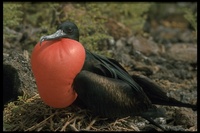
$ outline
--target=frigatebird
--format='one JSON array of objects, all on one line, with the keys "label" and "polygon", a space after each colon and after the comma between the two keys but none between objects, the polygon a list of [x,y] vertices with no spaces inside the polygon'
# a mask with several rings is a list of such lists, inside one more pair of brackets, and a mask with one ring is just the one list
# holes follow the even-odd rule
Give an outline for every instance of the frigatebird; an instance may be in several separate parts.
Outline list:
[{"label": "frigatebird", "polygon": [[101,116],[110,117],[140,116],[148,120],[157,126],[164,130],[165,129],[154,122],[151,118],[162,116],[165,114],[163,110],[155,106],[154,104],[175,106],[191,108],[196,110],[196,106],[188,103],[183,103],[173,98],[167,96],[165,92],[158,86],[156,84],[146,77],[135,75],[130,75],[116,60],[91,52],[82,45],[79,41],[79,30],[76,24],[66,20],[57,27],[57,31],[53,34],[41,37],[39,42],[35,47],[32,53],[31,60],[32,69],[34,74],[40,95],[43,101],[50,106],[57,108],[63,108],[69,106],[77,99],[81,101],[88,109]]}]

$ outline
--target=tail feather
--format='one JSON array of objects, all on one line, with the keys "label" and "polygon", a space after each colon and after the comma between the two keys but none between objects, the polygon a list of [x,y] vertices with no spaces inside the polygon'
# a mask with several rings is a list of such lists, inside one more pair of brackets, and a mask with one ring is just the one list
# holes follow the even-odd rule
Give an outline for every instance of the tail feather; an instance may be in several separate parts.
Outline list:
[{"label": "tail feather", "polygon": [[164,131],[168,131],[167,130],[157,123],[151,118],[147,117],[142,117],[145,119],[149,121],[150,123]]},{"label": "tail feather", "polygon": [[153,119],[159,117],[164,117],[167,115],[165,113],[167,112],[162,108],[157,108],[156,106],[152,106],[152,108],[150,108],[140,116],[142,117],[150,122],[150,123],[164,131],[166,131],[163,127],[154,121]]},{"label": "tail feather", "polygon": [[162,88],[161,88],[152,81],[146,77],[137,75],[132,75],[132,78],[141,86],[143,90],[146,94],[153,104],[164,105],[172,106],[185,107],[193,109],[195,112],[197,109],[197,105],[193,105],[188,103],[184,103],[173,98],[167,96],[167,95],[163,90]]}]

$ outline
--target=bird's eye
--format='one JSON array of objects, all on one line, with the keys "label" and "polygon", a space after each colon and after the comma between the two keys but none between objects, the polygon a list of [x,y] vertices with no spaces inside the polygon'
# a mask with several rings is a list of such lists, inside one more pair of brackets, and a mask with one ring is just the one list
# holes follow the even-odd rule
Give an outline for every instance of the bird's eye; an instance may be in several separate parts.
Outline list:
[{"label": "bird's eye", "polygon": [[68,28],[67,32],[69,33],[69,34],[73,32],[73,29],[72,28]]}]

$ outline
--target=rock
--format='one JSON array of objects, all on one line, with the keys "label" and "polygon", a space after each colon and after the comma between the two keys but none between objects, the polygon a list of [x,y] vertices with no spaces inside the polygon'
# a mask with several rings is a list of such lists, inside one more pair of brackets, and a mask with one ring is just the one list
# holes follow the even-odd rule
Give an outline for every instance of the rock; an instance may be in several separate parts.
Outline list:
[{"label": "rock", "polygon": [[126,27],[125,25],[121,23],[116,21],[117,20],[112,19],[108,19],[106,23],[105,21],[105,25],[108,30],[109,35],[113,36],[115,40],[117,40],[123,37],[129,37],[132,33],[130,29],[131,28]]},{"label": "rock", "polygon": [[149,39],[147,39],[141,36],[133,36],[128,39],[128,43],[132,45],[134,50],[140,51],[142,54],[147,55],[156,54],[156,55],[158,54],[160,50],[156,43]]},{"label": "rock", "polygon": [[20,86],[20,82],[18,74],[16,69],[14,68],[10,65],[3,65],[3,104],[5,104],[11,100],[16,100],[18,95],[22,95],[22,90],[17,88],[21,87]]},{"label": "rock", "polygon": [[178,60],[187,62],[192,63],[196,63],[197,61],[197,45],[189,44],[173,44],[169,49],[166,54],[171,58],[175,59],[173,60]]},{"label": "rock", "polygon": [[190,109],[184,108],[178,108],[180,109],[176,109],[174,115],[175,115],[175,119],[174,124],[177,125],[184,125],[185,128],[189,128],[194,126],[194,124],[195,126],[194,121],[198,120],[195,118],[197,117],[194,112]]},{"label": "rock", "polygon": [[152,5],[148,11],[147,16],[147,20],[144,25],[144,31],[149,33],[154,38],[155,42],[163,44],[169,44],[173,43],[182,42],[193,43],[197,41],[196,37],[197,36],[191,32],[194,32],[194,27],[192,27],[192,23],[186,19],[189,19],[186,12],[188,10],[179,10],[182,9],[187,9],[191,10],[191,11],[194,16],[191,17],[195,17],[195,15],[197,11],[197,3],[180,2],[175,4],[173,3],[163,4],[163,3]]},{"label": "rock", "polygon": [[3,73],[4,77],[3,82],[3,103],[5,104],[11,101],[16,100],[18,96],[22,96],[24,92],[28,96],[32,96],[36,91],[35,87],[36,88],[35,80],[32,73],[30,65],[30,61],[29,56],[27,51],[22,52],[14,51],[15,52],[7,53],[3,53]]},{"label": "rock", "polygon": [[163,44],[168,44],[182,42],[189,43],[193,43],[197,40],[196,39],[195,35],[192,30],[185,29],[181,29],[172,27],[173,28],[169,27],[159,26],[158,27],[151,31],[151,35],[152,35],[155,41],[155,42]]}]

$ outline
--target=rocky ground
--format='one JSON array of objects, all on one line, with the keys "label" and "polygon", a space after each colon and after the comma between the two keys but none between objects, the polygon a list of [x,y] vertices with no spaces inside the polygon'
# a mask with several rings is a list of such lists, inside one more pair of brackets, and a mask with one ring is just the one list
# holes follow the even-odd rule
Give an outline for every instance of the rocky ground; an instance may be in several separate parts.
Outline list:
[{"label": "rocky ground", "polygon": [[[155,28],[147,35],[133,35],[129,37],[120,37],[116,40],[108,40],[106,44],[107,50],[112,54],[113,58],[120,62],[128,71],[131,74],[140,74],[148,77],[165,90],[169,96],[173,97],[180,101],[193,104],[197,104],[197,43],[193,36],[193,31],[187,28],[181,31],[173,28],[167,28],[162,25]],[[67,110],[64,111],[65,115],[69,113],[68,119],[60,119],[62,123],[52,121],[58,113],[58,111],[62,112],[65,110],[58,110],[52,109],[44,105],[37,94],[37,89],[33,75],[30,66],[30,61],[31,51],[25,50],[29,44],[37,44],[34,39],[27,41],[22,39],[25,32],[33,28],[27,28],[26,31],[20,32],[18,39],[14,40],[12,46],[9,42],[5,42],[3,46],[3,61],[4,87],[17,89],[22,98],[14,101],[20,101],[7,104],[4,109],[4,130],[32,131],[35,130],[39,131],[42,130],[59,130],[63,131],[68,130],[105,130],[146,131],[150,131],[159,130],[140,117],[130,118],[130,117],[114,120],[103,119],[98,119],[86,111],[88,116],[85,119],[85,125],[78,125],[82,122],[83,116],[77,120],[76,118],[70,114],[76,114],[78,109],[81,115],[86,115],[80,111],[78,107],[71,107]],[[187,108],[162,106],[167,110],[167,118],[159,118],[155,120],[167,129],[181,131],[197,131],[197,112]],[[31,110],[35,109],[36,113],[39,109],[36,109],[40,104],[40,113],[48,108],[47,115],[45,117],[30,115]],[[29,119],[34,119],[31,125],[24,122],[24,118]],[[20,112],[16,113],[17,105]],[[23,125],[16,125],[17,121]],[[37,30],[31,32],[31,34],[39,31]],[[49,124],[53,126],[48,128]],[[26,102],[22,100],[26,98]],[[27,109],[23,110],[24,106]],[[57,116],[61,117],[60,114]]]}]

